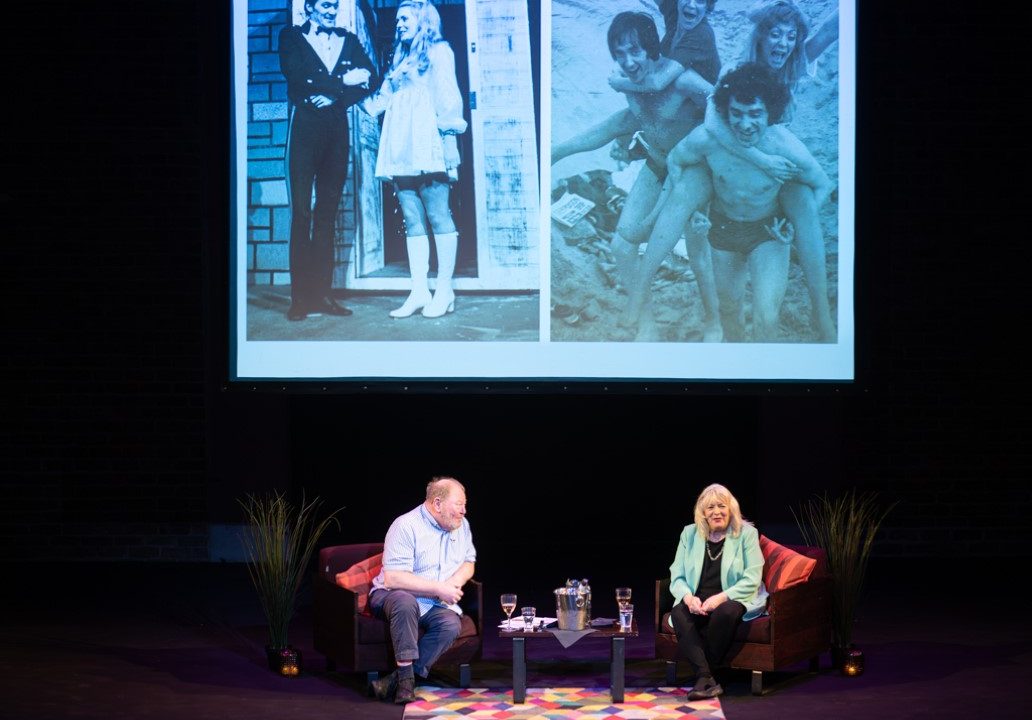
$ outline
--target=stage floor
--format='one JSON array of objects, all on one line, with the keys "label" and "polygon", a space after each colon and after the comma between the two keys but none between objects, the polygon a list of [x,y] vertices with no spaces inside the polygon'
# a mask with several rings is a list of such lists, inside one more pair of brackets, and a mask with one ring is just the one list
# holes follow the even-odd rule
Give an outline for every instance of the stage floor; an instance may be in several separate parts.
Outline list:
[{"label": "stage floor", "polygon": [[[278,678],[266,668],[262,618],[244,566],[233,564],[113,564],[37,565],[4,565],[5,589],[0,646],[0,718],[192,719],[339,718],[401,719],[403,709],[366,698],[362,677],[325,672],[323,658],[311,649],[310,594],[303,592],[290,639],[304,654],[305,673],[297,679]],[[831,670],[825,654],[821,672],[792,681],[766,697],[751,696],[748,673],[724,673],[722,705],[729,720],[804,718],[887,720],[894,718],[1024,718],[1032,679],[1032,626],[1021,618],[1022,608],[1002,597],[988,583],[984,593],[957,586],[957,574],[947,574],[949,562],[874,559],[854,639],[866,654],[866,673],[860,678],[844,678]],[[606,686],[609,667],[589,638],[553,656],[543,642],[530,649],[529,686]],[[652,660],[651,599],[635,598],[643,633],[627,642],[627,688],[664,685],[662,663]],[[485,634],[484,660],[473,666],[474,687],[511,688],[511,644],[492,630]],[[968,577],[1000,578],[998,572],[981,561],[971,565]],[[430,678],[438,684],[456,680],[444,672]],[[485,602],[500,590],[485,581]],[[978,617],[988,607],[1002,608],[992,617]],[[952,588],[936,581],[933,576],[952,577]],[[946,603],[928,597],[936,591],[953,601]]]}]

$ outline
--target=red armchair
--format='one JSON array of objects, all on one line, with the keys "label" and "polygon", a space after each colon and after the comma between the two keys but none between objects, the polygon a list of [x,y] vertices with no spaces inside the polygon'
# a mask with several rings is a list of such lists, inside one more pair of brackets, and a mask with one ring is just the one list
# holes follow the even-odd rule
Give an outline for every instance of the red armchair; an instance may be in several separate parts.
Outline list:
[{"label": "red armchair", "polygon": [[[375,680],[381,671],[392,670],[395,664],[387,623],[371,615],[368,610],[360,611],[360,593],[338,585],[335,577],[357,563],[382,553],[382,542],[327,547],[320,550],[318,570],[314,579],[313,617],[314,648],[326,657],[328,671],[339,669],[346,672],[367,672],[367,680]],[[471,679],[470,662],[480,658],[482,650],[482,584],[471,579],[464,588],[464,595],[460,604],[464,612],[459,636],[438,660],[435,666],[459,665],[459,686],[468,687]]]},{"label": "red armchair", "polygon": [[[752,671],[751,690],[754,695],[763,695],[763,672],[777,671],[808,658],[811,672],[818,670],[819,654],[831,648],[831,578],[828,573],[825,552],[819,548],[799,546],[781,546],[761,536],[761,546],[765,559],[763,579],[768,588],[777,588],[769,596],[766,615],[740,625],[735,639],[722,664],[734,668]],[[676,685],[677,642],[675,634],[667,619],[675,601],[669,591],[670,579],[656,581],[656,657],[667,661],[666,681],[670,685]],[[817,561],[804,581],[777,590],[778,578],[770,577],[777,568],[770,563],[771,553],[785,548]]]}]

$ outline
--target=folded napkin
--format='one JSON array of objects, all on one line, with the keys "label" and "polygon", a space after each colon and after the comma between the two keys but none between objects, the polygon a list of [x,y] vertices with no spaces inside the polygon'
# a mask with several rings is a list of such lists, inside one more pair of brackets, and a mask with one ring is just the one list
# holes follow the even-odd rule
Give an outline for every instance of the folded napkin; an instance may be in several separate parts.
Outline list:
[{"label": "folded napkin", "polygon": [[585,636],[597,631],[591,628],[583,630],[561,630],[557,628],[547,628],[546,631],[552,633],[564,648],[568,648]]},{"label": "folded napkin", "polygon": [[[536,617],[533,623],[533,627],[539,630],[544,626],[557,622],[557,618],[541,617]],[[522,631],[525,629],[525,624],[521,616],[517,618],[513,618],[511,632]],[[504,619],[498,626],[499,629],[505,631],[507,628]]]},{"label": "folded napkin", "polygon": [[590,621],[590,625],[595,628],[602,628],[611,627],[617,624],[617,620],[609,618],[596,618]]}]

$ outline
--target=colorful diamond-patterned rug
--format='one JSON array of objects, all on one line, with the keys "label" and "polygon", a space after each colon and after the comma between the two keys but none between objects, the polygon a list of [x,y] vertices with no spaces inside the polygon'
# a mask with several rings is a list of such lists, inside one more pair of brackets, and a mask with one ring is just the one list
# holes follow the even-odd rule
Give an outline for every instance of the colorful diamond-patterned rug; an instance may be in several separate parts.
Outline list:
[{"label": "colorful diamond-patterned rug", "polygon": [[404,720],[440,720],[444,718],[457,718],[503,720],[532,720],[537,719],[560,720],[596,718],[600,720],[620,719],[637,720],[724,720],[724,715],[718,698],[694,702],[686,702],[687,688],[666,687],[654,688],[628,688],[625,692],[625,703],[612,704],[609,688],[528,688],[526,702],[513,705],[511,689],[453,688],[417,687],[416,692],[419,699],[405,707]]}]

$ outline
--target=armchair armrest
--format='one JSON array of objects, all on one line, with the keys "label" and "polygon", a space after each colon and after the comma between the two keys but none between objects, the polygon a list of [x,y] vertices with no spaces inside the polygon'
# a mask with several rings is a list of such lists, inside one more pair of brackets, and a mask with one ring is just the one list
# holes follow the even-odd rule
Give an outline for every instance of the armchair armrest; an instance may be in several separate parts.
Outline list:
[{"label": "armchair armrest", "polygon": [[670,578],[664,578],[656,581],[655,586],[654,606],[655,610],[654,626],[658,633],[661,620],[664,614],[673,610],[674,604],[673,596],[669,592]]},{"label": "armchair armrest", "polygon": [[459,604],[465,614],[469,616],[476,626],[478,635],[483,636],[483,588],[482,583],[474,579],[470,579],[463,588],[463,597]]},{"label": "armchair armrest", "polygon": [[772,621],[772,641],[777,641],[776,635],[782,637],[809,628],[826,626],[829,639],[831,624],[831,593],[832,581],[829,576],[812,577],[806,582],[774,592],[769,596],[767,608]]},{"label": "armchair armrest", "polygon": [[341,658],[353,655],[357,639],[358,595],[353,591],[338,585],[322,573],[316,572],[313,579],[313,634],[315,642],[315,649],[328,657]]}]

